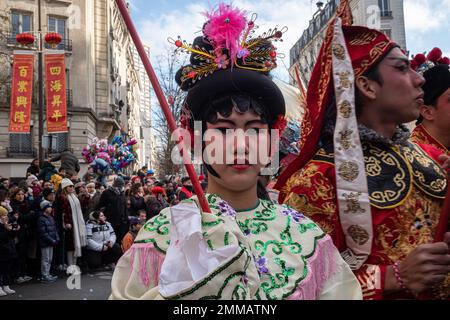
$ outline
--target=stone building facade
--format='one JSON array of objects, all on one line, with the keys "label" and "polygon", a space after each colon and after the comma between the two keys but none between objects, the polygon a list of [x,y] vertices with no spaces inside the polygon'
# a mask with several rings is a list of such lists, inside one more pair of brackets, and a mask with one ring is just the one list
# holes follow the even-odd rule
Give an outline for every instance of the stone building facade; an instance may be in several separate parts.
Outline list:
[{"label": "stone building facade", "polygon": [[[341,0],[329,0],[325,3],[322,1],[317,1],[318,9],[314,14],[309,23],[308,27],[290,51],[290,71],[292,84],[296,86],[295,68],[299,68],[301,80],[306,88],[325,36],[326,28],[328,23],[334,16]],[[406,50],[406,42],[403,0],[350,0],[350,5],[352,10],[354,21],[354,25],[359,25],[366,26],[377,29],[385,33],[398,43],[402,48]]]},{"label": "stone building facade", "polygon": [[[139,115],[140,91],[139,76],[135,69],[135,62],[133,58],[132,42],[114,0],[41,0],[42,29],[44,34],[53,31],[63,35],[63,41],[56,49],[64,50],[66,57],[66,67],[69,133],[54,135],[45,147],[46,158],[69,147],[81,160],[81,153],[84,147],[96,137],[110,139],[120,132],[128,138],[136,137],[136,127],[140,126]],[[37,157],[38,140],[37,58],[36,58],[32,112],[32,133],[27,135],[12,135],[8,133],[9,110],[10,79],[3,80],[0,76],[0,176],[23,178],[27,167],[33,158]],[[37,36],[38,24],[38,0],[5,0],[0,2],[0,62],[1,74],[11,74],[11,56],[14,50],[26,49],[37,51],[36,43],[29,48],[25,48],[15,42],[15,34],[23,32],[31,32]],[[44,134],[47,134],[44,123]]]}]

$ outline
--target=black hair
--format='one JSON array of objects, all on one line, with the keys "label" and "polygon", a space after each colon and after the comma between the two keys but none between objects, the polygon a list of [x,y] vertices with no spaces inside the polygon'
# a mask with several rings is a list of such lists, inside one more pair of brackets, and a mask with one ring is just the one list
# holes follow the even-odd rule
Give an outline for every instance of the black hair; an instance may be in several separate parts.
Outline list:
[{"label": "black hair", "polygon": [[[218,120],[218,115],[228,118],[232,114],[233,110],[237,111],[239,113],[244,113],[250,110],[253,111],[261,117],[261,121],[271,126],[275,123],[277,119],[271,116],[266,105],[259,99],[247,94],[227,93],[228,94],[211,97],[206,104],[204,109],[205,111],[200,114],[192,115],[188,117],[190,120],[189,125],[192,130],[194,127],[194,121],[202,121],[204,130],[206,127],[206,123],[216,123]],[[186,108],[187,113],[188,111],[190,109]]]},{"label": "black hair", "polygon": [[190,181],[190,178],[188,177],[183,177],[181,180],[182,184],[183,184],[188,181]]},{"label": "black hair", "polygon": [[100,215],[102,212],[98,210],[97,210],[93,212],[92,213],[92,217],[97,220],[99,219]]},{"label": "black hair", "polygon": [[[384,80],[380,73],[380,72],[379,68],[381,63],[386,57],[390,52],[396,48],[401,48],[397,45],[396,45],[386,52],[383,55],[380,59],[365,72],[361,75],[373,81],[374,81],[380,85],[381,86],[383,86],[384,82]],[[360,92],[355,86],[355,98],[356,116],[358,117],[361,115],[362,111],[362,97]]]},{"label": "black hair", "polygon": [[4,189],[0,189],[0,201],[5,201],[8,195],[8,191]]}]

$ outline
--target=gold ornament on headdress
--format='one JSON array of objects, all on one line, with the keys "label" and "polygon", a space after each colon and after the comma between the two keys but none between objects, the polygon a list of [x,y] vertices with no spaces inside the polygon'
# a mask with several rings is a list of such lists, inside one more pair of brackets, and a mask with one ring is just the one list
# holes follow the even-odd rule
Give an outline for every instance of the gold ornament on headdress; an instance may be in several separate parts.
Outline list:
[{"label": "gold ornament on headdress", "polygon": [[288,31],[287,27],[271,29],[259,36],[254,36],[256,27],[255,22],[258,14],[254,13],[248,22],[243,15],[242,17],[246,22],[246,26],[239,37],[238,42],[239,49],[235,57],[230,57],[228,52],[219,48],[205,36],[205,40],[212,46],[212,50],[207,50],[196,45],[189,44],[178,36],[178,39],[168,38],[168,42],[177,47],[176,51],[195,54],[194,59],[199,60],[199,64],[192,64],[183,68],[181,82],[190,81],[193,83],[219,70],[233,67],[265,73],[269,72],[277,67],[277,58],[283,58],[285,55],[278,54],[272,41],[282,41],[283,34]]}]

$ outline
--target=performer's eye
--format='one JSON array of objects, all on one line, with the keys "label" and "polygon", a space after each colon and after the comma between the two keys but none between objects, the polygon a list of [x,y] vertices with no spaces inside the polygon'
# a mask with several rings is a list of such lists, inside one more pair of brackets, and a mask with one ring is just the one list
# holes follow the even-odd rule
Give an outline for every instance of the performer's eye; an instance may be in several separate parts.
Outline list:
[{"label": "performer's eye", "polygon": [[400,66],[396,66],[396,70],[397,69],[403,72],[404,71],[408,70],[409,68],[410,67],[406,65],[402,65]]}]

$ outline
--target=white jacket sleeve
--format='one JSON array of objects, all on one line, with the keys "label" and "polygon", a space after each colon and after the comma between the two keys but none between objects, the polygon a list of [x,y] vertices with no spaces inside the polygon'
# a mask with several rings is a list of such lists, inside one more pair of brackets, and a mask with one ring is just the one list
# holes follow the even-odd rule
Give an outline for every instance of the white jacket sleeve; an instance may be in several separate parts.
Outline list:
[{"label": "white jacket sleeve", "polygon": [[94,251],[101,252],[103,248],[103,243],[99,243],[94,240],[93,237],[93,233],[92,228],[93,230],[93,224],[89,223],[87,223],[86,228],[87,248],[90,250]]}]

